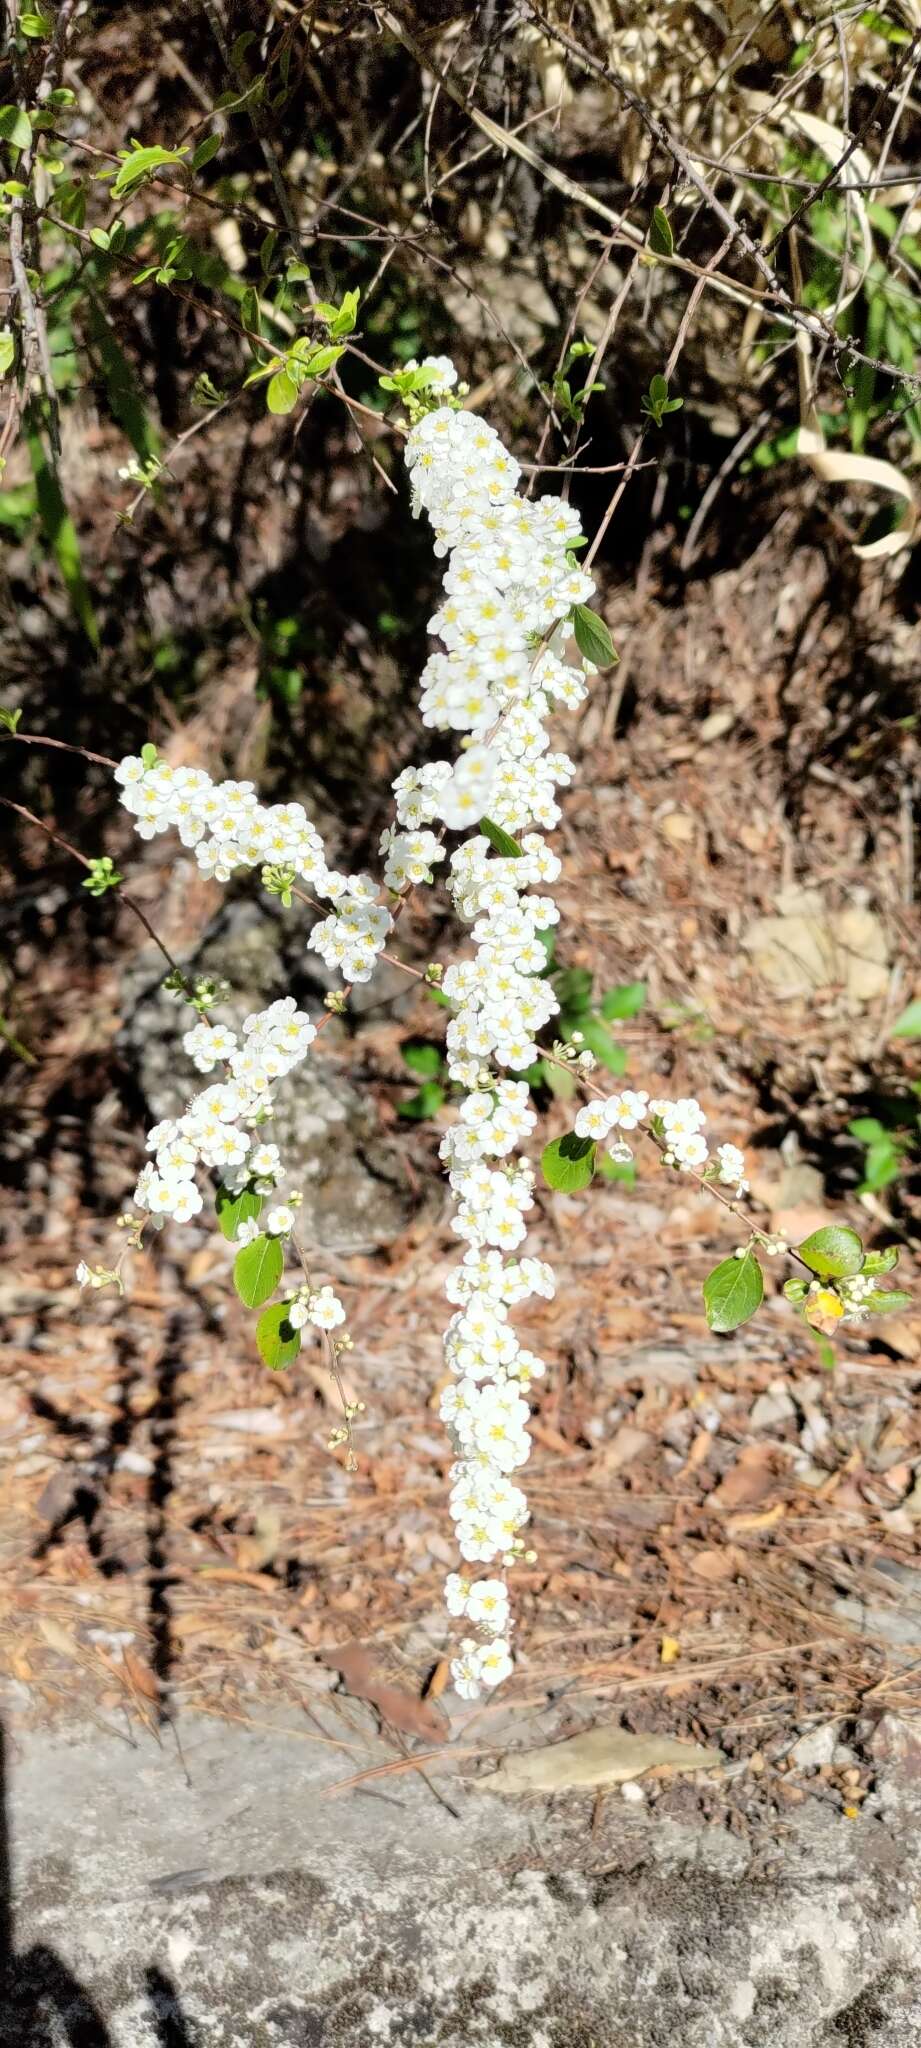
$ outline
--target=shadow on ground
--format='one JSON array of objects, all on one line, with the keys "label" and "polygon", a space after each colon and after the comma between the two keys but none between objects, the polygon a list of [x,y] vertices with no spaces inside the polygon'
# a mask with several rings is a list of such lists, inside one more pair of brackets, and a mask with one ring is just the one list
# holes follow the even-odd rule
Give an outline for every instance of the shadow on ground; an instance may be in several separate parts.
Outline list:
[{"label": "shadow on ground", "polygon": [[[0,1727],[0,2000],[0,2048],[85,2048],[114,2048],[112,2037],[98,2006],[55,1950],[46,1944],[36,1944],[17,1955],[12,1904],[12,1879],[6,1793],[5,1738]],[[197,2048],[185,2019],[179,1999],[170,1979],[159,1967],[149,1966],[143,1974],[157,2048]]]}]

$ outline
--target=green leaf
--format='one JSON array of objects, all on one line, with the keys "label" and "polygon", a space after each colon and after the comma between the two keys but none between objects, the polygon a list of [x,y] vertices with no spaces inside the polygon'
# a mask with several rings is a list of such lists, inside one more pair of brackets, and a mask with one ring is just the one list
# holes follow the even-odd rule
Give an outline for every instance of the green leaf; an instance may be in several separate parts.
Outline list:
[{"label": "green leaf", "polygon": [[239,1297],[247,1307],[258,1307],[268,1299],[277,1285],[283,1269],[284,1257],[281,1241],[278,1237],[269,1237],[263,1233],[239,1251],[234,1264],[234,1283]]},{"label": "green leaf", "polygon": [[17,25],[20,32],[29,39],[44,39],[52,35],[55,23],[51,17],[36,11],[31,11],[20,14]]},{"label": "green leaf", "polygon": [[890,1032],[890,1037],[905,1037],[912,1038],[921,1037],[921,998],[917,998],[902,1012],[893,1025]]},{"label": "green leaf", "polygon": [[99,647],[99,631],[88,586],[84,577],[77,534],[63,498],[56,474],[48,460],[41,436],[33,429],[28,429],[27,439],[36,487],[37,502],[42,526],[68,593],[72,608],[86,636],[94,648]]},{"label": "green leaf", "polygon": [[619,660],[606,624],[597,614],[584,605],[576,605],[573,610],[572,619],[573,633],[580,651],[586,659],[599,668],[610,666]]},{"label": "green leaf", "polygon": [[647,993],[647,985],[644,981],[622,985],[607,991],[601,1001],[600,1010],[601,1016],[607,1021],[629,1019],[638,1014],[645,1004]]},{"label": "green leaf", "polygon": [[[321,377],[338,362],[344,352],[343,347],[329,346],[314,349],[309,344],[299,352],[307,374],[317,378]],[[298,356],[299,344],[295,344],[293,355]]]},{"label": "green leaf", "polygon": [[297,400],[298,387],[287,373],[283,371],[274,375],[269,382],[267,390],[267,402],[269,413],[283,415],[291,412]]},{"label": "green leaf", "polygon": [[572,1013],[579,1017],[590,1010],[593,986],[593,976],[591,970],[579,967],[558,970],[550,977],[562,1011]]},{"label": "green leaf", "polygon": [[416,1120],[423,1120],[435,1115],[445,1102],[445,1090],[437,1080],[425,1080],[415,1095],[398,1105],[398,1114],[405,1118]]},{"label": "green leaf", "polygon": [[212,133],[204,138],[195,150],[191,161],[193,171],[198,171],[206,166],[217,154],[221,148],[223,137],[217,133]]},{"label": "green leaf", "polygon": [[543,1077],[552,1095],[557,1099],[565,1101],[571,1100],[576,1093],[577,1083],[575,1075],[565,1067],[547,1061],[541,1063],[544,1070]]},{"label": "green leaf", "polygon": [[442,1050],[437,1044],[421,1041],[408,1041],[401,1046],[401,1056],[406,1066],[412,1071],[424,1077],[433,1078],[438,1076],[442,1062]]},{"label": "green leaf", "polygon": [[547,1185],[554,1189],[565,1192],[579,1191],[589,1185],[594,1175],[596,1159],[596,1146],[593,1140],[577,1136],[575,1132],[570,1132],[552,1141],[544,1149],[541,1156],[541,1166]]},{"label": "green leaf", "polygon": [[903,1154],[887,1133],[881,1140],[870,1145],[867,1151],[864,1164],[864,1174],[860,1192],[878,1192],[899,1178],[903,1164]]},{"label": "green leaf", "polygon": [[22,709],[20,707],[14,710],[0,708],[0,727],[14,734],[17,730],[22,717]]},{"label": "green leaf", "polygon": [[121,158],[120,166],[112,184],[113,195],[121,196],[134,190],[136,186],[165,166],[181,165],[187,153],[186,148],[172,150],[157,144],[148,146],[133,144],[128,151],[119,153]]},{"label": "green leaf", "polygon": [[897,1290],[885,1290],[879,1289],[864,1297],[861,1307],[874,1314],[902,1311],[911,1305],[912,1297],[908,1292]]},{"label": "green leaf", "polygon": [[25,110],[13,105],[5,105],[0,108],[0,139],[8,142],[21,151],[28,149],[32,141],[32,124]]},{"label": "green leaf", "polygon": [[330,334],[334,337],[340,337],[352,332],[356,323],[360,294],[357,288],[346,292],[338,309],[325,308],[315,310],[329,321]]},{"label": "green leaf", "polygon": [[231,1242],[235,1240],[240,1222],[257,1220],[263,1205],[263,1198],[253,1190],[247,1188],[235,1195],[222,1184],[216,1192],[216,1210],[218,1223],[225,1238]]},{"label": "green leaf", "polygon": [[496,852],[504,858],[523,858],[523,849],[517,840],[488,818],[482,818],[479,825],[480,832],[488,841]]},{"label": "green leaf", "polygon": [[153,742],[146,742],[142,747],[140,756],[142,763],[145,768],[150,768],[156,765],[158,758],[158,751]]},{"label": "green leaf", "polygon": [[858,18],[859,24],[892,44],[903,44],[911,41],[910,30],[890,21],[877,9],[869,9],[862,12]]},{"label": "green leaf", "polygon": [[868,1145],[888,1137],[885,1128],[878,1119],[870,1117],[856,1119],[849,1123],[847,1127],[849,1133]]},{"label": "green leaf", "polygon": [[667,258],[672,256],[674,249],[674,236],[667,216],[664,210],[657,206],[653,211],[649,232],[649,245],[655,254]]},{"label": "green leaf", "polygon": [[14,338],[10,330],[4,328],[0,333],[0,377],[4,376],[13,364],[15,353],[15,345]]},{"label": "green leaf", "polygon": [[732,1257],[723,1261],[710,1272],[702,1286],[708,1327],[715,1332],[726,1333],[736,1329],[756,1312],[763,1298],[763,1276],[759,1263],[750,1250],[741,1258]]},{"label": "green leaf", "polygon": [[620,1076],[625,1072],[628,1064],[628,1055],[625,1048],[614,1040],[601,1018],[593,1012],[582,1017],[577,1028],[581,1030],[585,1046],[613,1075]]},{"label": "green leaf", "polygon": [[836,1278],[853,1276],[861,1270],[864,1254],[861,1239],[855,1231],[847,1227],[834,1225],[823,1228],[812,1234],[796,1248],[800,1257],[809,1268],[820,1277]]},{"label": "green leaf", "polygon": [[894,1269],[898,1262],[900,1254],[898,1246],[891,1245],[877,1251],[871,1251],[867,1253],[861,1270],[864,1274],[874,1277],[886,1274]]},{"label": "green leaf", "polygon": [[270,1370],[279,1370],[289,1365],[298,1354],[301,1347],[301,1334],[288,1320],[290,1304],[286,1303],[275,1303],[265,1309],[259,1318],[256,1327],[256,1339],[261,1358]]}]

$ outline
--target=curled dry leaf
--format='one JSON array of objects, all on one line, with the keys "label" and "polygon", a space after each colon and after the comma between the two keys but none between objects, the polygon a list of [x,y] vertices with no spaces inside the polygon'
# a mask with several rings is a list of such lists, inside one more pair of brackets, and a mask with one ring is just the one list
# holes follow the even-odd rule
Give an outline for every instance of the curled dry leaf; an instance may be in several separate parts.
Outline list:
[{"label": "curled dry leaf", "polygon": [[[865,485],[875,487],[904,501],[905,508],[898,526],[868,543],[854,543],[854,553],[864,561],[890,556],[912,545],[921,523],[921,509],[912,482],[893,465],[885,461],[853,452],[827,450],[814,396],[814,386],[811,372],[812,344],[808,331],[798,327],[795,339],[799,392],[800,425],[797,450],[821,480],[829,483]],[[802,277],[794,231],[790,237],[791,265],[794,287],[798,300],[802,299]]]},{"label": "curled dry leaf", "polygon": [[523,1792],[551,1792],[618,1785],[651,1773],[720,1769],[724,1761],[721,1752],[654,1734],[635,1735],[618,1726],[601,1726],[559,1743],[505,1756],[496,1771],[478,1782],[496,1792],[507,1794]]}]

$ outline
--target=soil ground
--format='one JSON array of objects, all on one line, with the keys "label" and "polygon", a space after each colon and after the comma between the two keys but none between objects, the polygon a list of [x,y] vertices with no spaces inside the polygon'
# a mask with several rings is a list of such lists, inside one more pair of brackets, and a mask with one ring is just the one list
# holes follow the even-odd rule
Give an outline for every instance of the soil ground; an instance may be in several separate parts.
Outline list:
[{"label": "soil ground", "polygon": [[[3,1632],[6,1662],[40,1720],[80,1702],[105,1725],[127,1714],[151,1739],[180,1705],[245,1723],[284,1700],[350,1717],[347,1679],[336,1692],[322,1652],[354,1638],[402,1692],[405,1725],[390,1728],[394,1769],[408,1768],[419,1698],[437,1699],[446,1675],[440,1583],[451,1558],[444,1504],[447,1452],[435,1414],[443,1279],[453,1252],[435,1176],[436,1124],[405,1125],[395,1112],[408,1091],[399,1045],[412,1030],[431,1031],[431,1011],[386,1001],[324,1034],[322,1060],[358,1079],[401,1160],[413,1219],[400,1237],[372,1255],[325,1256],[324,1275],[344,1285],[356,1347],[349,1377],[366,1407],[356,1427],[357,1473],[327,1448],[336,1394],[308,1358],[285,1377],[263,1372],[229,1284],[230,1251],[216,1236],[168,1232],[135,1267],[125,1301],[79,1295],[71,1277],[77,1256],[102,1256],[142,1155],[144,1111],[120,1039],[133,976],[151,966],[126,916],[82,962],[52,889],[17,957],[34,961],[36,1066],[10,1063],[3,1401]],[[805,1799],[855,1820],[875,1774],[855,1731],[871,1702],[906,1711],[918,1704],[921,1321],[916,1313],[847,1331],[830,1375],[780,1293],[754,1326],[727,1340],[707,1332],[698,1289],[707,1269],[733,1248],[736,1225],[652,1160],[642,1160],[635,1190],[598,1182],[587,1196],[542,1201],[535,1239],[557,1268],[558,1294],[527,1326],[549,1366],[536,1401],[530,1485],[537,1562],[520,1574],[514,1743],[529,1746],[536,1727],[567,1735],[601,1716],[710,1743],[748,1768],[725,1783],[666,1777],[649,1794],[664,1810],[744,1831],[776,1828]],[[580,765],[565,817],[560,959],[592,967],[597,986],[646,979],[647,1011],[621,1030],[635,1084],[700,1095],[715,1139],[744,1143],[763,1216],[795,1237],[822,1220],[852,1220],[875,1242],[899,1240],[909,1287],[918,1236],[910,1180],[894,1202],[855,1195],[861,1154],[845,1130],[881,1070],[898,1073],[887,1030],[918,972],[911,841],[886,762],[842,768],[848,696],[828,681],[884,630],[890,667],[900,648],[892,601],[882,628],[870,578],[844,628],[820,550],[799,543],[789,509],[743,563],[702,578],[673,606],[651,555],[630,592],[612,580],[604,606],[623,660],[565,736]],[[220,894],[172,856],[122,845],[135,887],[173,949],[192,949]],[[789,969],[770,981],[745,941],[753,921],[795,911],[805,889],[815,916],[845,933],[830,969],[802,960],[793,923]],[[463,1715],[454,1768],[475,1773],[509,1739],[507,1702]],[[218,728],[245,752],[248,714],[219,682],[180,743],[187,758]],[[448,932],[405,920],[407,958],[446,950]],[[799,1738],[832,1725],[838,1739],[820,1763],[797,1764]],[[42,921],[61,943],[42,951]]]}]

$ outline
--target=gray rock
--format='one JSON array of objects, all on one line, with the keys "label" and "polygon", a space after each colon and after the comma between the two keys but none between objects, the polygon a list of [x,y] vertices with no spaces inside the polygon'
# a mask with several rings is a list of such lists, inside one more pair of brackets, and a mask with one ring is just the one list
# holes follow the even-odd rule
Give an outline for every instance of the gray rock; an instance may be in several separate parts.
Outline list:
[{"label": "gray rock", "polygon": [[921,1936],[912,1853],[919,1808],[896,1763],[887,1765],[888,1821],[866,1814],[854,1823],[812,1800],[787,1819],[779,1836],[744,1842],[724,1831],[672,1821],[649,1805],[614,1803],[597,1840],[590,1831],[591,1796],[499,1802],[453,1776],[440,1780],[459,1816],[453,1817],[414,1771],[333,1793],[337,1782],[390,1754],[370,1733],[345,1748],[304,1740],[304,1723],[260,1712],[258,1730],[190,1714],[157,1747],[146,1733],[133,1744],[121,1733],[16,1731],[11,1771],[14,1973],[0,2024],[0,2048],[230,2048],[602,2048],[910,2048],[921,2031]]},{"label": "gray rock", "polygon": [[[305,1244],[340,1253],[372,1250],[395,1242],[419,1203],[411,1193],[399,1144],[381,1135],[373,1105],[352,1085],[342,1064],[328,1055],[321,1039],[306,1061],[278,1090],[276,1113],[265,1135],[278,1144],[289,1169],[291,1185],[304,1190],[301,1235]],[[207,931],[186,971],[227,980],[233,991],[220,1015],[263,1008],[280,996],[290,993],[317,1015],[329,984],[320,962],[304,952],[302,932],[285,923],[271,904],[243,900],[228,904]],[[135,966],[125,981],[125,1022],[119,1040],[120,1050],[133,1068],[152,1121],[178,1113],[197,1086],[208,1085],[197,1077],[180,1043],[192,1020],[188,1008],[166,992],[145,962]],[[405,1001],[402,976],[398,996],[390,983],[375,982],[375,1001]]]},{"label": "gray rock", "polygon": [[770,1389],[757,1398],[753,1406],[750,1419],[753,1427],[758,1430],[770,1429],[787,1420],[795,1417],[796,1411],[794,1402],[784,1388],[774,1392]]},{"label": "gray rock", "polygon": [[836,1724],[832,1722],[809,1731],[799,1739],[790,1752],[791,1761],[798,1769],[810,1769],[833,1763],[837,1746],[837,1733]]}]

